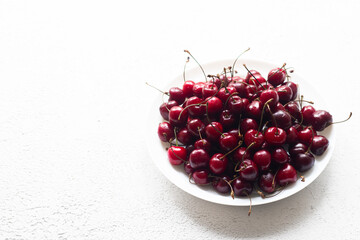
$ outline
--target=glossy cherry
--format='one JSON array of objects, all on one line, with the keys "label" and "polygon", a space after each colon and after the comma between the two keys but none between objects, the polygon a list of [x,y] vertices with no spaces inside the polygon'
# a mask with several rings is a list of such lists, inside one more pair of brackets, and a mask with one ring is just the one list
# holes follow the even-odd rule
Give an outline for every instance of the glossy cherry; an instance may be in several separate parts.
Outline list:
[{"label": "glossy cherry", "polygon": [[159,109],[160,113],[163,118],[163,119],[168,120],[169,120],[169,111],[173,106],[177,106],[179,105],[176,101],[172,100],[173,101],[169,101],[160,105]]},{"label": "glossy cherry", "polygon": [[278,94],[279,98],[279,102],[283,104],[285,104],[289,102],[292,98],[293,94],[292,90],[289,86],[283,85],[276,87],[276,90]]},{"label": "glossy cherry", "polygon": [[212,146],[211,142],[206,139],[201,139],[197,140],[194,144],[194,148],[197,149],[202,149],[206,151],[208,153],[210,153],[212,150]]},{"label": "glossy cherry", "polygon": [[192,135],[197,138],[199,138],[205,134],[205,124],[199,119],[193,119],[187,122],[187,128]]},{"label": "glossy cherry", "polygon": [[194,142],[194,138],[192,134],[191,134],[187,128],[188,127],[184,127],[182,128],[178,131],[177,136],[178,141],[179,141],[184,144],[187,145],[192,144]]},{"label": "glossy cherry", "polygon": [[171,108],[169,112],[169,121],[171,125],[171,126],[175,126],[180,127],[185,125],[187,121],[188,117],[188,113],[187,109],[185,109],[179,106],[175,106]]},{"label": "glossy cherry", "polygon": [[306,152],[304,153],[299,153],[292,158],[292,161],[295,168],[300,172],[304,172],[312,168],[315,162],[315,158],[310,152]]},{"label": "glossy cherry", "polygon": [[271,127],[266,130],[264,135],[265,141],[274,146],[280,146],[286,142],[286,138],[287,136],[285,131],[281,128],[273,127]]},{"label": "glossy cherry", "polygon": [[296,128],[292,126],[290,128],[286,130],[287,137],[286,139],[286,143],[289,144],[294,144],[298,142],[298,132]]},{"label": "glossy cherry", "polygon": [[252,160],[246,159],[240,163],[239,168],[239,175],[241,179],[251,182],[256,180],[259,174],[259,171],[257,166]]},{"label": "glossy cherry", "polygon": [[301,119],[302,115],[297,102],[292,101],[288,103],[285,106],[286,111],[294,118],[299,122],[301,121]]},{"label": "glossy cherry", "polygon": [[226,102],[230,95],[234,94],[236,91],[236,89],[235,88],[230,86],[231,87],[222,88],[218,91],[217,96],[224,104]]},{"label": "glossy cherry", "polygon": [[271,119],[275,119],[275,122],[278,127],[283,129],[286,130],[292,126],[292,120],[290,114],[283,110],[278,110],[274,112],[273,113],[273,118]]},{"label": "glossy cherry", "polygon": [[183,89],[182,89],[185,96],[185,97],[189,98],[189,97],[193,96],[193,87],[195,84],[195,82],[190,80],[186,80],[188,81],[185,81],[183,85]]},{"label": "glossy cherry", "polygon": [[259,101],[253,100],[245,109],[245,114],[248,118],[252,118],[257,120],[261,120],[260,119],[262,112],[263,104]]},{"label": "glossy cherry", "polygon": [[228,183],[232,180],[227,176],[223,176],[215,179],[212,183],[213,188],[218,192],[221,193],[229,193],[231,190],[229,185]]},{"label": "glossy cherry", "polygon": [[194,170],[191,166],[189,162],[185,162],[184,165],[184,169],[185,173],[189,175],[190,174],[192,174]]},{"label": "glossy cherry", "polygon": [[233,113],[235,115],[239,115],[243,112],[244,108],[244,104],[240,97],[236,95],[232,96],[230,96],[227,102],[227,109],[229,109],[231,113]]},{"label": "glossy cherry", "polygon": [[234,114],[229,111],[231,110],[223,110],[220,115],[219,119],[224,129],[228,130],[233,128],[237,126],[236,125],[237,120]]},{"label": "glossy cherry", "polygon": [[187,100],[186,105],[187,110],[190,116],[195,117],[199,117],[203,116],[206,112],[206,107],[202,99],[198,98],[200,97],[192,96],[194,97],[191,97]]},{"label": "glossy cherry", "polygon": [[321,155],[325,152],[329,145],[329,142],[327,138],[323,136],[319,135],[315,136],[314,137],[311,146],[311,152],[315,155],[319,156]]},{"label": "glossy cherry", "polygon": [[285,85],[291,88],[293,93],[292,97],[291,101],[292,99],[292,101],[296,99],[298,95],[298,88],[297,84],[296,84],[293,82],[289,81],[285,83]]},{"label": "glossy cherry", "polygon": [[297,174],[296,170],[293,166],[288,163],[285,163],[285,164],[281,166],[277,172],[276,177],[275,176],[277,184],[281,186],[284,186],[288,184],[296,182],[297,178]]},{"label": "glossy cherry", "polygon": [[215,97],[210,97],[206,99],[207,106],[207,110],[208,114],[212,116],[216,116],[222,112],[223,108],[223,104],[221,100],[219,98]]},{"label": "glossy cherry", "polygon": [[236,196],[247,196],[251,194],[253,190],[253,184],[245,180],[238,178],[236,178],[232,183],[232,185],[235,197]]},{"label": "glossy cherry", "polygon": [[251,129],[247,131],[244,137],[244,141],[247,147],[248,145],[248,148],[252,144],[251,149],[259,149],[262,145],[265,139],[261,132],[258,132],[258,131],[254,129]]},{"label": "glossy cherry", "polygon": [[260,100],[263,106],[267,101],[270,108],[274,108],[279,101],[279,96],[276,90],[268,89],[263,91],[262,92],[260,95]]},{"label": "glossy cherry", "polygon": [[307,145],[311,145],[310,144],[312,140],[313,136],[317,135],[316,131],[311,128],[313,127],[307,127],[300,131],[298,131],[298,138],[299,142],[303,143]]},{"label": "glossy cherry", "polygon": [[233,157],[234,161],[238,162],[242,162],[242,160],[248,159],[252,159],[251,155],[251,151],[246,151],[246,148],[245,147],[241,147],[237,149],[236,149],[233,155]]},{"label": "glossy cherry", "polygon": [[186,97],[184,93],[183,94],[183,90],[177,87],[172,87],[171,89],[170,87],[169,94],[169,101],[174,100],[180,105],[185,101],[185,97]]},{"label": "glossy cherry", "polygon": [[286,70],[282,68],[274,68],[276,69],[272,69],[268,74],[268,82],[274,86],[276,87],[277,86],[281,84],[285,81],[286,77]]},{"label": "glossy cherry", "polygon": [[202,89],[204,88],[205,84],[204,82],[198,82],[194,84],[192,91],[193,91],[193,95],[198,97],[200,98],[204,97],[202,95]]},{"label": "glossy cherry", "polygon": [[179,165],[186,161],[187,155],[186,149],[183,147],[177,146],[173,146],[168,149],[168,158],[171,164],[174,165]]},{"label": "glossy cherry", "polygon": [[202,90],[202,97],[205,98],[213,96],[217,93],[218,89],[216,85],[215,84],[211,82],[206,82]]},{"label": "glossy cherry", "polygon": [[174,139],[174,131],[170,124],[167,122],[162,122],[164,123],[160,123],[158,127],[158,132],[157,132],[159,137],[161,141],[165,142],[169,142],[170,140]]},{"label": "glossy cherry", "polygon": [[228,152],[235,148],[238,144],[237,138],[233,135],[228,133],[225,133],[221,135],[219,139],[219,143],[221,150],[225,151],[223,152]]},{"label": "glossy cherry", "polygon": [[290,147],[289,148],[289,152],[291,156],[292,157],[296,156],[299,153],[304,153],[308,150],[308,146],[302,143],[298,143]]},{"label": "glossy cherry", "polygon": [[258,150],[254,155],[252,161],[256,164],[260,171],[265,171],[269,169],[270,168],[271,160],[271,155],[269,151],[265,150]]},{"label": "glossy cherry", "polygon": [[205,169],[201,170],[196,170],[192,173],[192,177],[195,183],[195,184],[200,185],[204,185],[209,183],[209,171]]},{"label": "glossy cherry", "polygon": [[261,190],[267,193],[273,193],[275,191],[275,187],[274,176],[271,172],[267,172],[260,175],[259,179],[258,184]]},{"label": "glossy cherry", "polygon": [[318,110],[313,113],[312,118],[311,124],[316,131],[321,131],[325,129],[327,127],[332,124],[333,120],[332,115],[328,112],[324,110]]},{"label": "glossy cherry", "polygon": [[271,157],[272,161],[278,164],[283,164],[290,161],[290,157],[287,152],[283,147],[275,147],[277,148],[273,148],[271,152]]},{"label": "glossy cherry", "polygon": [[313,114],[315,111],[314,107],[310,106],[312,105],[306,105],[308,106],[304,106],[301,110],[301,112],[303,116],[303,124],[306,125],[310,125],[313,121]]},{"label": "glossy cherry", "polygon": [[219,153],[215,153],[211,158],[209,162],[209,168],[211,172],[217,175],[224,173],[227,167],[228,162],[228,158],[223,154]]},{"label": "glossy cherry", "polygon": [[217,122],[212,122],[206,126],[205,129],[206,138],[212,142],[217,142],[223,131],[223,128],[221,123]]},{"label": "glossy cherry", "polygon": [[205,150],[201,149],[196,149],[192,151],[189,156],[189,160],[191,167],[195,169],[204,168],[208,167],[208,165],[210,158],[208,154]]},{"label": "glossy cherry", "polygon": [[257,121],[251,118],[244,118],[246,119],[242,119],[240,125],[240,132],[243,134],[245,134],[248,130],[253,129],[257,130],[259,126],[258,125]]}]

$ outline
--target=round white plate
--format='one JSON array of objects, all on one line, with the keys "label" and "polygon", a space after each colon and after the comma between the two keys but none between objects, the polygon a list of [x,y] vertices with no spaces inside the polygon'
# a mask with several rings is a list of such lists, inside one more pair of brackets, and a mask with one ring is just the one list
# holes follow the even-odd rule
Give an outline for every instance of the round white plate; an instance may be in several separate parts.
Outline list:
[{"label": "round white plate", "polygon": [[[150,155],[155,164],[164,175],[174,184],[186,192],[201,199],[219,204],[237,206],[249,206],[249,198],[237,197],[233,200],[229,194],[223,195],[217,193],[211,186],[199,186],[189,183],[188,177],[184,171],[183,165],[177,166],[173,166],[168,162],[166,148],[169,145],[160,141],[157,134],[158,124],[163,121],[159,112],[159,107],[163,102],[161,93],[159,93],[149,111],[147,131],[147,142]],[[316,157],[316,161],[313,168],[303,174],[305,178],[305,182],[298,180],[296,183],[288,185],[284,190],[274,197],[262,199],[257,193],[252,193],[252,205],[259,205],[277,201],[293,195],[303,189],[316,179],[323,171],[327,165],[331,157],[334,148],[335,138],[334,128],[330,126],[320,133],[328,138],[330,143],[328,148],[322,156]],[[300,90],[300,94],[304,95],[304,99],[315,101],[314,107],[317,109],[327,109],[324,102],[318,93],[308,82],[296,74],[296,69],[291,75],[291,81],[299,84]],[[242,65],[245,63],[249,69],[254,69],[259,71],[265,78],[271,69],[282,66],[261,61],[248,59],[239,59],[235,68],[240,73],[237,75],[245,75],[246,71]],[[232,66],[234,60],[222,60],[202,65],[206,74],[216,74],[221,72],[224,67]],[[195,81],[204,81],[204,77],[199,68],[194,68],[186,71],[186,78]],[[183,80],[183,76],[180,75],[164,86],[159,86],[163,89],[167,90],[175,86],[182,88]]]}]

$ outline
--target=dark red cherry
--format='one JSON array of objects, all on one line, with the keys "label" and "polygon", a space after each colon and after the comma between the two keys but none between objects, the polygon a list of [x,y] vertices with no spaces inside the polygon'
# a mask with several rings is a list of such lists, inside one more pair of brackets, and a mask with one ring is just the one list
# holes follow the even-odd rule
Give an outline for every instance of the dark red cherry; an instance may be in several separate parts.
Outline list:
[{"label": "dark red cherry", "polygon": [[264,85],[266,83],[266,79],[259,74],[253,75],[255,76],[251,76],[249,79],[249,84],[254,85],[259,88],[264,89],[264,88],[259,85]]},{"label": "dark red cherry", "polygon": [[292,126],[292,120],[290,115],[286,111],[280,110],[276,110],[278,111],[273,112],[273,119],[275,119],[275,123],[276,123],[278,127],[283,129],[286,130]]},{"label": "dark red cherry", "polygon": [[237,149],[236,149],[233,155],[233,157],[234,161],[238,162],[242,162],[242,160],[248,159],[252,159],[251,154],[251,152],[250,151],[246,151],[246,148],[245,147],[241,147]]},{"label": "dark red cherry", "polygon": [[217,122],[212,122],[206,126],[205,129],[206,138],[212,142],[217,142],[219,138],[223,131],[223,127],[222,127],[221,123]]},{"label": "dark red cherry", "polygon": [[187,146],[186,144],[187,156],[187,160],[188,160],[190,153],[195,149],[194,145],[190,144],[188,144]]},{"label": "dark red cherry", "polygon": [[188,127],[184,127],[182,128],[181,128],[177,134],[177,138],[182,144],[187,145],[192,144],[194,142],[194,138],[192,134],[191,134],[187,128]]},{"label": "dark red cherry", "polygon": [[271,157],[272,161],[279,164],[283,164],[287,162],[289,162],[290,158],[286,150],[282,147],[277,147],[273,149],[271,153]]},{"label": "dark red cherry", "polygon": [[179,165],[186,161],[187,155],[186,149],[183,147],[177,146],[173,146],[168,149],[168,158],[171,164],[174,165]]},{"label": "dark red cherry", "polygon": [[305,145],[310,145],[310,144],[312,140],[313,136],[317,135],[316,131],[314,130],[310,127],[306,127],[306,128],[300,131],[298,131],[298,140],[302,143],[307,144]]},{"label": "dark red cherry", "polygon": [[258,97],[259,93],[257,87],[254,85],[247,85],[245,88],[245,98],[253,100],[254,99],[257,97]]},{"label": "dark red cherry", "polygon": [[257,121],[251,118],[244,118],[246,119],[242,119],[240,125],[240,130],[242,134],[245,134],[248,130],[253,129],[257,130],[259,126],[258,125]]},{"label": "dark red cherry", "polygon": [[296,128],[292,126],[293,127],[291,127],[287,130],[286,131],[287,136],[286,141],[286,143],[290,144],[294,144],[298,142],[298,132]]},{"label": "dark red cherry", "polygon": [[278,94],[279,98],[279,102],[283,104],[285,104],[289,102],[292,98],[293,93],[291,88],[290,87],[285,85],[281,85],[281,86],[276,87],[276,90]]},{"label": "dark red cherry", "polygon": [[294,118],[298,121],[300,122],[301,120],[301,110],[300,112],[299,106],[297,102],[292,101],[288,103],[285,106],[286,111]]},{"label": "dark red cherry", "polygon": [[213,96],[217,93],[218,89],[216,85],[215,84],[211,82],[206,82],[202,90],[202,94],[203,98],[207,98]]},{"label": "dark red cherry", "polygon": [[203,170],[195,170],[192,175],[193,181],[194,179],[195,184],[200,185],[208,184],[210,182],[209,179],[209,171],[205,169]]},{"label": "dark red cherry", "polygon": [[184,163],[184,167],[185,173],[189,175],[190,174],[192,174],[194,170],[191,166],[189,162],[185,162],[187,163]]},{"label": "dark red cherry", "polygon": [[301,110],[301,112],[303,116],[303,124],[306,125],[310,125],[313,121],[313,114],[315,111],[314,107],[310,106],[312,105],[306,105],[308,106],[304,106]]},{"label": "dark red cherry", "polygon": [[219,119],[221,124],[222,124],[223,128],[228,130],[233,128],[237,126],[236,125],[237,120],[234,114],[229,111],[231,110],[223,110],[220,115]]},{"label": "dark red cherry", "polygon": [[265,141],[274,146],[280,146],[286,142],[286,138],[287,136],[285,131],[281,128],[273,127],[271,127],[266,130],[264,135]]},{"label": "dark red cherry", "polygon": [[180,127],[185,125],[187,121],[188,117],[188,113],[187,109],[185,109],[179,106],[175,106],[171,108],[169,112],[169,121],[172,126]]},{"label": "dark red cherry", "polygon": [[227,133],[225,133],[221,135],[219,139],[219,144],[222,151],[226,152],[230,151],[235,148],[238,144],[237,138],[231,134]]},{"label": "dark red cherry", "polygon": [[206,151],[208,153],[210,153],[212,149],[212,144],[206,139],[200,139],[198,140],[194,143],[195,150],[196,149],[202,149]]},{"label": "dark red cherry", "polygon": [[185,81],[183,85],[183,89],[182,89],[185,96],[185,97],[189,98],[189,97],[193,96],[193,87],[195,84],[195,82],[190,80],[186,80],[188,81]]},{"label": "dark red cherry", "polygon": [[195,83],[192,90],[193,90],[193,95],[198,97],[200,98],[204,97],[202,95],[202,91],[205,85],[205,83],[203,82],[198,82],[196,83]]},{"label": "dark red cherry", "polygon": [[268,74],[268,82],[274,86],[276,87],[277,86],[281,84],[285,81],[286,77],[286,70],[282,68],[274,68],[276,69],[272,69]]},{"label": "dark red cherry", "polygon": [[286,111],[286,110],[283,104],[279,103],[277,103],[277,104],[274,108],[273,110],[274,112],[279,110]]},{"label": "dark red cherry", "polygon": [[265,150],[260,150],[256,152],[253,157],[253,161],[261,171],[265,171],[269,169],[271,162],[271,155],[269,151]]},{"label": "dark red cherry", "polygon": [[251,74],[248,72],[245,78],[245,82],[248,83],[249,83],[250,76],[251,78],[252,76],[253,75],[260,75],[260,73],[258,71],[254,70],[250,70]]},{"label": "dark red cherry", "polygon": [[[279,101],[279,97],[278,93],[274,90],[270,89],[269,89],[262,91],[262,93],[260,95],[260,100],[263,106],[267,101],[270,108],[274,108]],[[271,102],[268,102],[269,101]]]},{"label": "dark red cherry", "polygon": [[259,174],[259,171],[257,165],[251,160],[247,159],[240,163],[239,168],[239,175],[241,179],[251,182],[256,180]]},{"label": "dark red cherry", "polygon": [[315,155],[319,156],[323,154],[326,150],[328,148],[329,142],[327,138],[323,136],[319,135],[315,136],[314,137],[311,146],[311,152]]},{"label": "dark red cherry", "polygon": [[186,103],[187,110],[190,116],[197,117],[199,117],[203,116],[206,112],[206,107],[202,99],[198,98],[200,97],[193,96],[188,99]]},{"label": "dark red cherry", "polygon": [[215,77],[213,78],[211,78],[210,82],[216,85],[219,90],[221,86],[221,80],[219,78]]},{"label": "dark red cherry", "polygon": [[260,119],[262,112],[263,104],[259,101],[253,100],[245,109],[245,113],[247,117],[257,119],[255,120],[260,120]]},{"label": "dark red cherry", "polygon": [[185,101],[185,93],[184,95],[183,90],[177,87],[172,87],[171,89],[170,87],[169,94],[169,101],[174,100],[180,105]]},{"label": "dark red cherry", "polygon": [[218,192],[221,193],[229,193],[230,191],[230,187],[228,183],[232,180],[227,176],[223,176],[215,179],[212,183],[213,188]]},{"label": "dark red cherry", "polygon": [[197,138],[199,138],[205,134],[205,124],[199,119],[191,119],[187,124],[187,128],[192,135]]},{"label": "dark red cherry", "polygon": [[250,102],[247,98],[243,98],[241,99],[243,103],[244,109],[245,110],[250,103]]},{"label": "dark red cherry", "polygon": [[228,162],[228,158],[223,154],[219,153],[215,153],[211,158],[209,162],[209,168],[211,172],[217,175],[224,173],[227,167]]},{"label": "dark red cherry", "polygon": [[287,185],[288,184],[296,182],[297,178],[297,173],[294,167],[288,163],[286,163],[280,167],[276,175],[276,181],[278,185],[283,186]]},{"label": "dark red cherry", "polygon": [[292,159],[293,164],[297,171],[304,172],[312,168],[315,162],[315,158],[310,152],[306,152],[304,153],[299,153],[293,158]]},{"label": "dark red cherry", "polygon": [[249,182],[241,179],[239,177],[232,182],[232,185],[235,197],[236,196],[246,196],[250,195],[253,190],[253,186],[252,183]]},{"label": "dark red cherry", "polygon": [[258,184],[261,190],[267,193],[273,193],[275,190],[274,176],[271,172],[267,172],[260,175]]},{"label": "dark red cherry", "polygon": [[244,105],[240,97],[236,95],[232,96],[230,96],[227,103],[227,107],[230,111],[232,113],[236,115],[240,115],[243,111],[244,109]]},{"label": "dark red cherry", "polygon": [[222,88],[218,91],[217,96],[224,104],[226,102],[229,96],[236,92],[236,89],[233,87],[227,87],[225,88],[226,87]]},{"label": "dark red cherry", "polygon": [[169,110],[174,106],[178,106],[178,103],[176,101],[172,100],[173,101],[170,101],[166,103],[161,104],[161,105],[159,109],[160,113],[163,118],[163,119],[168,120],[169,120]]},{"label": "dark red cherry", "polygon": [[192,151],[189,156],[189,161],[191,165],[191,167],[195,169],[204,168],[208,167],[208,165],[210,158],[208,154],[205,150],[201,149],[196,149]]},{"label": "dark red cherry", "polygon": [[291,156],[292,157],[296,156],[299,153],[304,153],[308,150],[308,146],[302,143],[298,143],[294,145],[289,148],[289,152]]},{"label": "dark red cherry", "polygon": [[246,83],[242,82],[235,81],[237,82],[231,81],[228,86],[230,87],[234,87],[238,93],[241,98],[245,98],[247,96],[246,87],[247,86]]},{"label": "dark red cherry", "polygon": [[318,110],[313,113],[311,124],[316,131],[321,131],[325,129],[327,127],[332,124],[333,120],[332,116],[329,112],[322,110]]},{"label": "dark red cherry", "polygon": [[158,127],[158,135],[161,141],[165,142],[169,142],[170,140],[174,139],[174,131],[170,124],[167,122],[162,122],[164,123],[160,123]]},{"label": "dark red cherry", "polygon": [[251,129],[247,131],[244,137],[244,141],[246,145],[246,146],[250,146],[252,144],[251,150],[252,149],[259,149],[262,145],[264,141],[264,137],[261,132],[258,132],[258,131],[254,129]]},{"label": "dark red cherry", "polygon": [[223,104],[221,100],[219,98],[215,97],[210,97],[206,99],[207,107],[208,108],[207,110],[209,115],[214,116],[218,115],[223,109]]},{"label": "dark red cherry", "polygon": [[285,83],[285,85],[291,88],[293,93],[291,100],[292,100],[292,101],[296,99],[298,95],[298,88],[297,84],[294,83],[290,81],[289,81]]}]

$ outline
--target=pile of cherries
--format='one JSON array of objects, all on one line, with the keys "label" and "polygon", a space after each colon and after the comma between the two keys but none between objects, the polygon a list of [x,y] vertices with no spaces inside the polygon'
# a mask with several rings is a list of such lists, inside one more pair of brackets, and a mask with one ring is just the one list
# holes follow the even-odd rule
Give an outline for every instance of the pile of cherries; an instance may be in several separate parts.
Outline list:
[{"label": "pile of cherries", "polygon": [[313,106],[309,105],[302,107],[303,102],[311,103],[298,98],[298,85],[291,81],[284,63],[282,67],[272,69],[268,74],[266,80],[257,70],[250,70],[244,65],[247,71],[246,77],[235,76],[231,67],[225,68],[221,74],[215,75],[208,75],[205,82],[195,82],[187,79],[181,88],[173,87],[166,93],[170,98],[160,106],[160,114],[165,121],[158,125],[158,135],[161,141],[169,143],[168,154],[168,159],[172,165],[183,165],[185,171],[189,176],[190,181],[199,185],[212,185],[215,190],[222,194],[231,193],[231,196],[249,196],[255,190],[263,197],[267,197],[299,179],[305,180],[300,175],[312,168],[315,162],[314,155],[319,156],[325,152],[329,144],[328,139],[318,133],[333,123],[332,115],[323,110],[315,110]]}]

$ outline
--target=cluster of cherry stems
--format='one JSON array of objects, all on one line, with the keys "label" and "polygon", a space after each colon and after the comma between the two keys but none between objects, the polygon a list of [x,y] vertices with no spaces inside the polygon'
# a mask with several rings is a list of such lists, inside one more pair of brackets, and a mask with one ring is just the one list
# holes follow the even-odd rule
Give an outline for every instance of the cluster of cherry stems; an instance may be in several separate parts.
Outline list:
[{"label": "cluster of cherry stems", "polygon": [[287,185],[295,182],[299,178],[305,180],[300,174],[312,168],[315,162],[315,155],[320,156],[325,152],[329,144],[328,139],[318,133],[333,123],[331,114],[323,110],[315,110],[313,106],[309,105],[302,107],[303,102],[312,103],[298,98],[298,85],[291,81],[285,66],[270,70],[266,80],[257,70],[249,70],[244,63],[247,74],[245,78],[234,76],[234,71],[232,67],[225,68],[221,74],[205,76],[205,82],[184,81],[182,88],[173,87],[166,93],[170,98],[160,106],[160,113],[165,121],[158,125],[158,135],[161,141],[170,143],[168,150],[168,159],[172,165],[179,165],[183,164],[185,172],[189,175],[189,181],[198,185],[206,185],[211,184],[218,193],[234,196],[249,196],[255,190],[263,198],[272,196],[280,191]]}]

